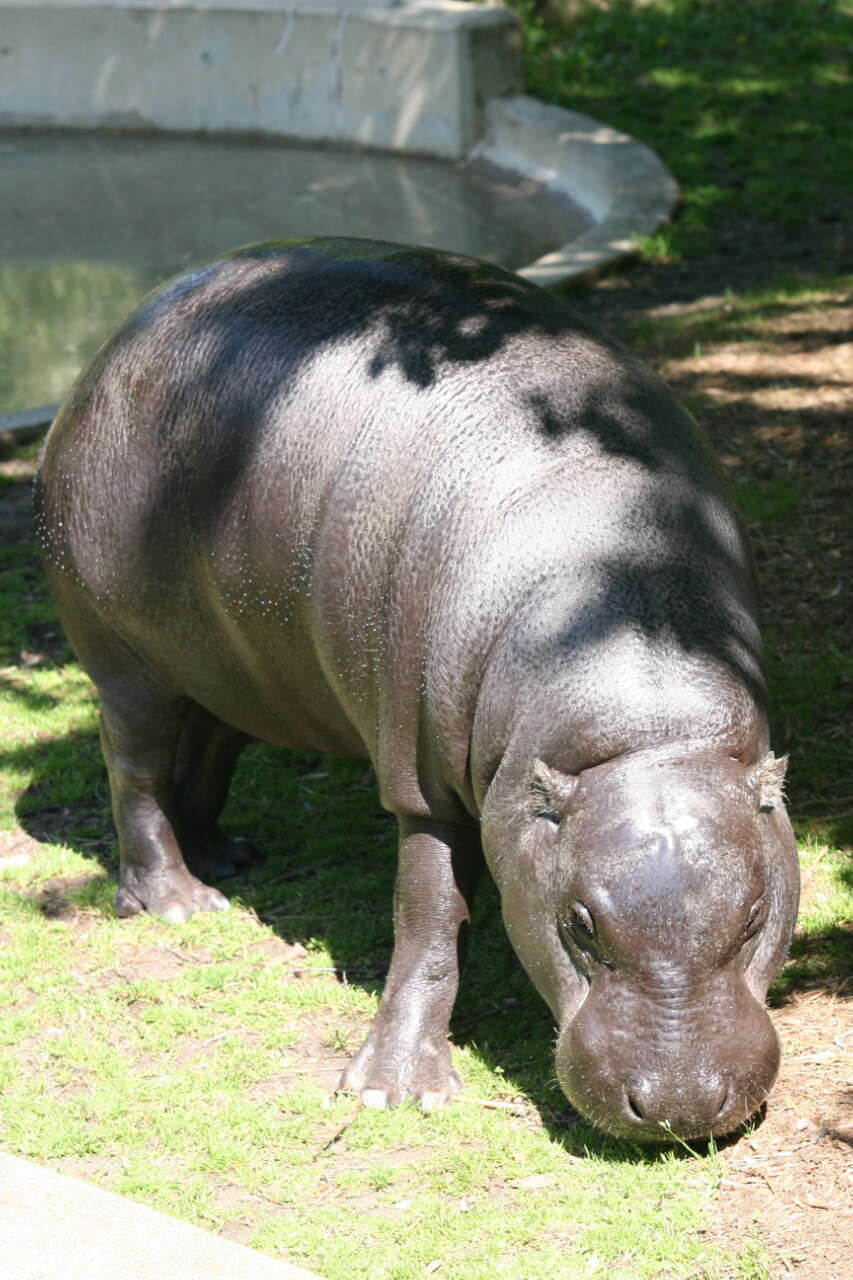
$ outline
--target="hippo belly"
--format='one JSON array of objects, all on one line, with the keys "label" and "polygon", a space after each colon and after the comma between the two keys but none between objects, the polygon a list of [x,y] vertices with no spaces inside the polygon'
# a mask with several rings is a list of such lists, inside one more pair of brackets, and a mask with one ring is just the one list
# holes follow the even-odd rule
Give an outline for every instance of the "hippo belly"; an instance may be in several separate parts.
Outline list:
[{"label": "hippo belly", "polygon": [[459,256],[374,242],[319,240],[252,246],[174,280],[146,298],[78,380],[47,438],[36,485],[36,518],[47,575],[70,640],[100,693],[103,746],[121,850],[117,912],[151,911],[172,920],[228,904],[205,880],[237,869],[253,852],[216,825],[240,751],[253,737],[290,747],[370,758],[400,834],[393,962],[372,1033],[340,1082],[374,1106],[415,1097],[431,1108],[459,1088],[446,1039],[475,887],[484,863],[499,884],[508,934],[559,1025],[557,1072],[570,1099],[603,1128],[641,1138],[728,1132],[762,1102],[779,1058],[762,999],[786,952],[797,903],[796,853],[781,797],[782,764],[770,755],[752,565],[741,528],[704,436],[655,375],[552,297],[508,272]]}]

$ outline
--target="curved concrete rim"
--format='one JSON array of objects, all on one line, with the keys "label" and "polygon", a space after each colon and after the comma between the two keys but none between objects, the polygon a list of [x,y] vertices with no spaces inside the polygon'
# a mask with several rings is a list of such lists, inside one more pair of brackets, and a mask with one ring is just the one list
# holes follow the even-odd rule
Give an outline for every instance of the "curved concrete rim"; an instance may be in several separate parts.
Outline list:
[{"label": "curved concrete rim", "polygon": [[470,154],[535,180],[551,190],[569,197],[589,213],[594,222],[587,232],[519,269],[518,274],[545,288],[598,275],[618,261],[636,252],[636,238],[650,234],[668,221],[680,197],[679,186],[655,152],[643,143],[588,116],[551,105],[525,95],[491,100],[486,107],[486,133]]},{"label": "curved concrete rim", "polygon": [[[569,198],[589,213],[594,222],[586,232],[518,269],[518,275],[544,288],[554,288],[574,281],[589,280],[636,252],[636,237],[651,234],[669,219],[679,198],[679,186],[654,151],[643,143],[588,116],[542,102],[526,95],[492,99],[486,104],[484,134],[462,163],[484,162],[499,169],[524,176],[551,191]],[[0,414],[0,437],[22,443],[35,438],[50,425],[59,405],[52,404]],[[294,142],[285,137],[268,141]]]}]

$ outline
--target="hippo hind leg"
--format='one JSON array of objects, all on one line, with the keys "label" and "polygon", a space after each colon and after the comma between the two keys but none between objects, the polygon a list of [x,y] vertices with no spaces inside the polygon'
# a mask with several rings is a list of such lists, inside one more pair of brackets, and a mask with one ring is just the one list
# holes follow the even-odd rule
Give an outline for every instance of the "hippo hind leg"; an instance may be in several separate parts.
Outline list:
[{"label": "hippo hind leg", "polygon": [[181,845],[186,863],[194,874],[203,878],[221,878],[236,874],[243,868],[258,860],[257,850],[248,840],[222,832],[217,821],[224,806],[232,776],[241,752],[251,739],[240,731],[233,729],[197,704],[193,705],[183,727],[174,774]]},{"label": "hippo hind leg", "polygon": [[176,830],[177,801],[174,775],[178,749],[191,704],[187,698],[153,689],[148,681],[122,672],[121,677],[98,682],[101,699],[101,743],[109,776],[113,810],[120,846],[120,872],[116,906],[119,916],[129,916],[144,910],[172,921],[181,921],[198,911],[227,909],[228,901],[220,892],[197,879],[185,865]]}]

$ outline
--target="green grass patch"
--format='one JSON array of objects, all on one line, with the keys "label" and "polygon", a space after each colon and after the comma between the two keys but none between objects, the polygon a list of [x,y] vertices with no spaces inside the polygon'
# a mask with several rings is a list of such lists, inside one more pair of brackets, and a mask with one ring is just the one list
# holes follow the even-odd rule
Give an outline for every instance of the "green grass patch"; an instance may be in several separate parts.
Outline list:
[{"label": "green grass patch", "polygon": [[[263,949],[277,934],[246,907],[171,927],[148,917],[118,922],[107,905],[113,888],[93,859],[63,847],[39,854],[39,865],[6,871],[0,887],[0,1139],[6,1149],[75,1173],[207,1228],[235,1231],[258,1248],[316,1268],[332,1280],[351,1275],[353,1247],[368,1251],[370,1277],[417,1277],[434,1261],[450,1276],[546,1277],[603,1274],[614,1267],[631,1276],[719,1274],[738,1260],[704,1243],[700,1231],[722,1170],[716,1155],[646,1154],[603,1138],[583,1125],[565,1125],[565,1106],[548,1080],[550,1027],[536,999],[513,974],[514,1006],[500,1002],[484,1044],[461,1030],[456,1060],[468,1086],[464,1100],[432,1116],[409,1106],[388,1114],[356,1110],[351,1099],[330,1097],[332,1080],[305,1042],[329,1041],[343,1024],[363,1036],[375,1003],[375,983],[340,983],[330,971],[334,963],[356,967],[374,957],[361,926],[349,931],[347,921],[372,904],[387,942],[387,895],[378,909],[373,891],[350,862],[346,894],[317,882],[308,861],[303,874],[288,881],[287,895],[326,919],[300,934],[309,954],[299,961],[301,976]],[[497,997],[482,955],[469,983],[464,1006],[482,1012]],[[60,918],[45,917],[39,892],[47,872],[70,879]],[[512,960],[492,921],[483,920],[485,954],[499,952],[506,968]],[[157,976],[145,976],[147,964],[171,959]],[[280,856],[268,866],[272,875],[293,864]],[[529,1096],[521,1093],[516,1070],[533,1084]],[[519,1035],[532,1032],[518,1061]]]},{"label": "green grass patch", "polygon": [[780,519],[796,510],[800,501],[799,489],[790,478],[782,476],[758,480],[751,477],[744,477],[736,485],[736,492],[740,507],[749,522],[756,523]]},{"label": "green grass patch", "polygon": [[849,174],[853,169],[853,135],[847,124],[853,115],[853,80],[850,51],[853,46],[853,6],[846,0],[745,0],[738,4],[716,0],[612,0],[608,5],[577,3],[578,16],[568,29],[545,20],[532,0],[512,0],[524,19],[528,85],[534,95],[604,120],[649,143],[665,158],[682,187],[684,208],[677,224],[641,242],[650,260],[702,255],[713,244],[718,211],[793,227],[815,220],[841,225],[850,208]]},{"label": "green grass patch", "polygon": [[838,849],[827,845],[813,834],[804,834],[799,841],[803,883],[803,899],[796,933],[788,963],[771,989],[771,1001],[782,1000],[795,991],[810,988],[834,988],[849,976],[853,959],[853,864],[849,849]]},{"label": "green grass patch", "polygon": [[[812,333],[831,352],[840,335],[828,320],[853,297],[853,276],[843,275],[798,279],[784,276],[765,287],[709,299],[675,314],[639,317],[628,326],[628,336],[650,359],[666,361],[679,376],[678,360],[702,356],[704,369],[697,385],[695,365],[687,364],[686,398],[702,422],[711,419],[724,433],[735,497],[745,518],[757,557],[764,609],[764,628],[774,744],[778,752],[790,752],[789,789],[801,832],[836,847],[853,845],[853,813],[849,800],[849,779],[853,774],[853,742],[848,727],[853,713],[853,648],[845,617],[850,518],[848,452],[843,448],[844,416],[831,406],[824,416],[819,399],[797,411],[804,423],[802,460],[756,444],[751,425],[772,425],[774,413],[750,403],[753,389],[786,385],[785,356],[794,343],[809,341],[808,316],[820,314],[822,322]],[[739,382],[727,374],[726,354],[735,347],[739,357],[769,357],[770,372],[761,369]],[[723,411],[704,388],[724,388],[731,397]],[[822,390],[815,379],[815,397]],[[810,400],[811,386],[803,383]]]}]

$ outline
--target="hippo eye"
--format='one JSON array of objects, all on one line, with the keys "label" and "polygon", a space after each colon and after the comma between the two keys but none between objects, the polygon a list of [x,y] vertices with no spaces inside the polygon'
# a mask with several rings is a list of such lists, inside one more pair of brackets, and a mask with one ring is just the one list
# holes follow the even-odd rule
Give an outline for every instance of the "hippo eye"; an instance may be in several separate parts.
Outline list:
[{"label": "hippo eye", "polygon": [[762,920],[765,902],[764,895],[761,895],[753,904],[749,911],[744,928],[745,935],[748,940],[757,930]]},{"label": "hippo eye", "polygon": [[592,914],[587,906],[578,900],[569,905],[567,912],[558,917],[559,930],[564,942],[576,955],[583,965],[591,961],[608,968],[612,968],[612,963],[603,952],[596,935],[596,925]]},{"label": "hippo eye", "polygon": [[577,901],[571,904],[569,915],[569,924],[576,941],[583,946],[595,942],[595,927],[593,918],[589,910],[583,903]]}]

